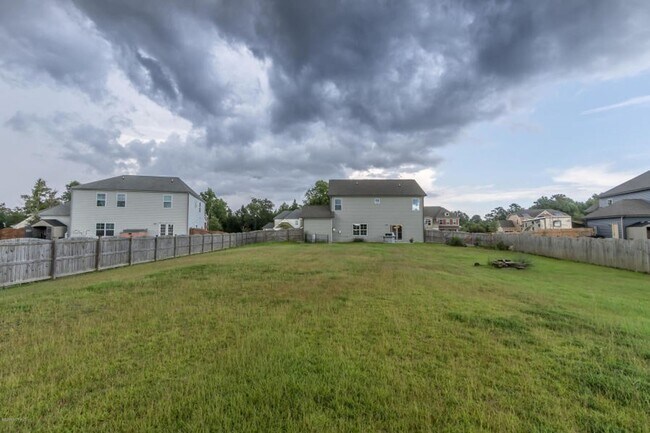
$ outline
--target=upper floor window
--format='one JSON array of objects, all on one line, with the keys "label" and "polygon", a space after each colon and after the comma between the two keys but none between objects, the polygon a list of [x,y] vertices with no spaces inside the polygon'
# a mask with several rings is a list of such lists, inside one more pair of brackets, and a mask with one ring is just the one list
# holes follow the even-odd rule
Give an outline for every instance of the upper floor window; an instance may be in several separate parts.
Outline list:
[{"label": "upper floor window", "polygon": [[116,203],[117,207],[122,207],[122,208],[126,207],[126,194],[124,193],[118,193],[116,196]]},{"label": "upper floor window", "polygon": [[338,210],[338,211],[342,210],[342,199],[338,198],[334,199],[334,210]]},{"label": "upper floor window", "polygon": [[170,195],[163,195],[163,208],[172,208],[172,196]]},{"label": "upper floor window", "polygon": [[374,198],[374,204],[376,205],[380,205],[381,203],[381,199],[379,198]]},{"label": "upper floor window", "polygon": [[613,204],[613,200],[612,199],[608,199],[607,202],[607,204],[608,206]]},{"label": "upper floor window", "polygon": [[99,207],[105,207],[106,205],[106,193],[97,193],[96,196],[96,206]]},{"label": "upper floor window", "polygon": [[420,209],[420,199],[418,198],[413,198],[412,201],[412,211],[419,211]]},{"label": "upper floor window", "polygon": [[427,218],[423,221],[425,221],[425,225],[432,225],[432,220],[431,218]]}]

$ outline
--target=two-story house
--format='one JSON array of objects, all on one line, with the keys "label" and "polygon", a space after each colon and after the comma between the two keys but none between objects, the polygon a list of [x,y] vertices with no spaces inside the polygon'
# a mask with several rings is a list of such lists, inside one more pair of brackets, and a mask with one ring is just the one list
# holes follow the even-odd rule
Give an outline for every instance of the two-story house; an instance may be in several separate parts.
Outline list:
[{"label": "two-story house", "polygon": [[205,204],[201,197],[178,177],[146,176],[124,175],[79,185],[72,188],[69,237],[133,235],[133,234],[153,236],[158,235],[187,235],[190,228],[206,228]]},{"label": "two-story house", "polygon": [[298,228],[302,227],[302,222],[301,209],[297,209],[293,210],[289,210],[283,211],[278,214],[274,218],[273,227],[274,229],[289,228],[290,225],[292,229],[293,228]]},{"label": "two-story house", "polygon": [[397,242],[423,242],[424,237],[423,224],[423,201],[426,194],[414,179],[345,179],[329,180],[329,192],[330,202],[329,206],[304,206],[302,212],[303,223],[306,236],[315,235],[327,235],[332,242],[350,242],[357,239],[369,242],[382,242],[386,233],[393,233]]},{"label": "two-story house", "polygon": [[443,207],[439,206],[425,206],[423,211],[424,215],[424,226],[425,230],[429,230],[452,231],[456,232],[460,230],[459,216],[455,212],[451,212]]},{"label": "two-story house", "polygon": [[[636,234],[639,228],[647,227],[650,220],[650,170],[599,195],[597,209],[590,208],[591,212],[585,216],[585,222],[587,226],[595,229],[596,235],[611,238],[639,238]],[[646,231],[650,236],[650,232]]]},{"label": "two-story house", "polygon": [[508,220],[512,222],[518,231],[525,231],[555,230],[572,229],[572,217],[564,212],[552,209],[527,209],[508,216]]}]

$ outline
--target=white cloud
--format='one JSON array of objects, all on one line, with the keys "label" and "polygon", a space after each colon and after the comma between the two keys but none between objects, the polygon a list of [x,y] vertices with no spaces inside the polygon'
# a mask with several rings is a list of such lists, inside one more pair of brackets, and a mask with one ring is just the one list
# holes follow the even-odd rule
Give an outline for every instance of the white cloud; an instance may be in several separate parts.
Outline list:
[{"label": "white cloud", "polygon": [[641,105],[650,105],[650,95],[643,95],[645,96],[634,97],[618,103],[600,107],[587,110],[582,112],[581,115],[586,115],[609,111],[632,106]]}]

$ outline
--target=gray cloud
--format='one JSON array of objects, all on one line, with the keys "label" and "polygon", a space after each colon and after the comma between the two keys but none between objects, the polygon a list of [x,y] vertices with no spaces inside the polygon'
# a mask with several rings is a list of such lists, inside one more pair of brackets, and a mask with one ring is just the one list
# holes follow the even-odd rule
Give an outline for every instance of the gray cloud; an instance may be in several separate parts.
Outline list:
[{"label": "gray cloud", "polygon": [[[45,75],[56,82],[96,95],[101,94],[109,70],[120,68],[137,90],[191,122],[194,129],[187,139],[173,136],[161,143],[146,140],[118,143],[123,124],[109,120],[98,126],[64,121],[50,132],[62,141],[62,157],[92,166],[98,173],[128,169],[133,162],[141,172],[163,172],[201,179],[241,193],[273,187],[292,195],[318,178],[340,176],[346,170],[362,170],[373,167],[394,171],[406,166],[418,169],[437,165],[436,148],[451,143],[466,127],[505,114],[515,99],[542,81],[556,81],[571,76],[608,76],[626,66],[632,71],[650,67],[650,4],[641,0],[618,2],[606,0],[547,1],[496,0],[375,2],[362,0],[321,2],[268,0],[174,1],[170,2],[118,0],[108,1],[74,0],[48,3],[42,19],[29,12],[32,5],[14,2],[1,20],[0,41],[6,47],[0,61],[12,68]],[[14,117],[6,124],[16,130],[28,128],[24,115]],[[43,19],[58,23],[43,30]]]}]

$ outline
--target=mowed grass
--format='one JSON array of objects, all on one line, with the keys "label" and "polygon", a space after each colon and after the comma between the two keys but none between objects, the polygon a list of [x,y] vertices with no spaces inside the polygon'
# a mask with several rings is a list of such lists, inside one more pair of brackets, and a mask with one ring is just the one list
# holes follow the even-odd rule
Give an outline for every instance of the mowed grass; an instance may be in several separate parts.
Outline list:
[{"label": "mowed grass", "polygon": [[534,265],[525,271],[492,269],[486,265],[488,258],[518,257],[513,253],[435,245],[348,244],[344,245],[275,244],[254,246],[0,290],[0,431],[145,432],[223,431],[228,432],[377,432],[434,431],[555,432],[645,432],[650,424],[650,276],[527,255]]}]

